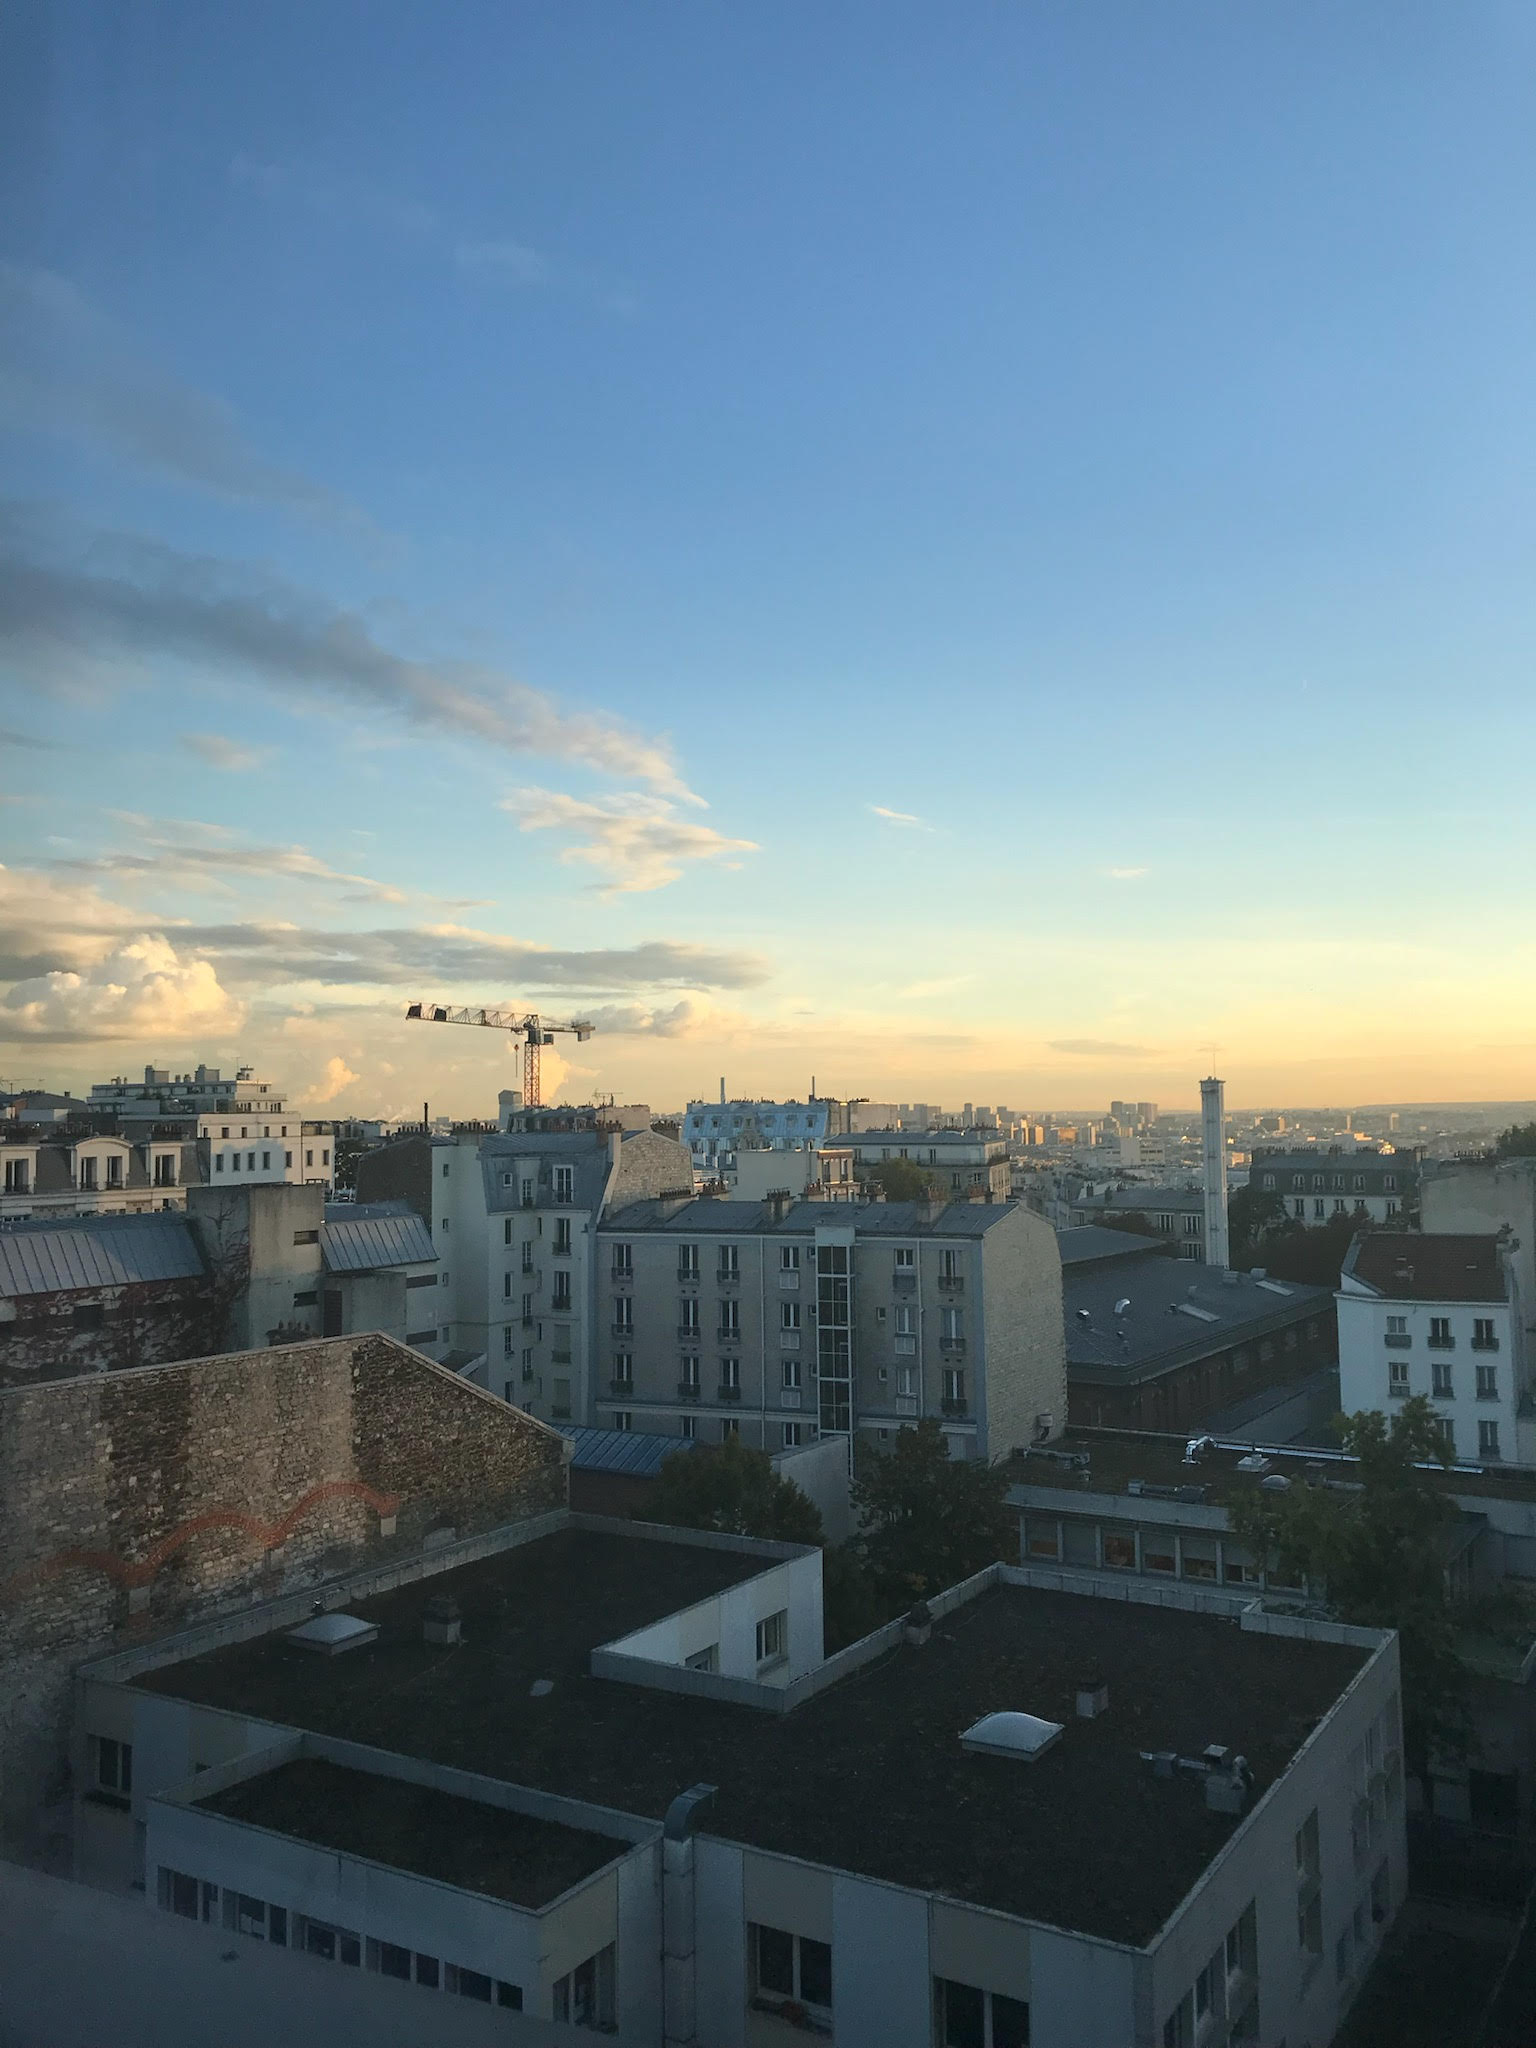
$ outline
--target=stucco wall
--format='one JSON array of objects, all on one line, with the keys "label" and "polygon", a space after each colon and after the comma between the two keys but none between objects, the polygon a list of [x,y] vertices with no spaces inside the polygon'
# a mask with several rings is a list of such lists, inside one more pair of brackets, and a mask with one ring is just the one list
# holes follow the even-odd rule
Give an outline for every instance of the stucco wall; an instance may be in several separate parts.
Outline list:
[{"label": "stucco wall", "polygon": [[1017,1205],[981,1240],[985,1314],[977,1323],[982,1352],[976,1371],[977,1396],[985,1402],[985,1455],[996,1461],[1035,1441],[1037,1416],[1051,1415],[1053,1436],[1063,1432],[1067,1419],[1067,1384],[1060,1256],[1054,1228],[1030,1211]]}]

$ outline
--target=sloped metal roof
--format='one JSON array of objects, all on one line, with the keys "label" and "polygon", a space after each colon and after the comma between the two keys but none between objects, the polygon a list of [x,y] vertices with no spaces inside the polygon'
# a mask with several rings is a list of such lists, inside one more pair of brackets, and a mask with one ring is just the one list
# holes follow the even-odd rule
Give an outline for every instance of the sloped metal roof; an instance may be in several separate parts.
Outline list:
[{"label": "sloped metal roof", "polygon": [[182,1214],[157,1212],[143,1215],[107,1215],[17,1223],[0,1229],[0,1297],[17,1297],[47,1293],[201,1277],[205,1268],[192,1230]]},{"label": "sloped metal roof", "polygon": [[561,1432],[573,1441],[576,1447],[570,1463],[575,1469],[626,1473],[638,1477],[650,1477],[658,1473],[665,1458],[676,1452],[693,1448],[690,1440],[653,1433],[584,1427],[576,1427]]},{"label": "sloped metal roof", "polygon": [[327,1204],[321,1234],[322,1257],[327,1270],[334,1272],[374,1270],[383,1267],[436,1263],[440,1257],[420,1216],[404,1200],[372,1204]]}]

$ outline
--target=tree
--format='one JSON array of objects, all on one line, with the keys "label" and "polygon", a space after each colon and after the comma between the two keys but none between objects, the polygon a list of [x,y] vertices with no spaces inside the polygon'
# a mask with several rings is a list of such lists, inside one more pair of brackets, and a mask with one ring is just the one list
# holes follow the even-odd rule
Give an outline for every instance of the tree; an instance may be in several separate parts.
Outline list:
[{"label": "tree", "polygon": [[874,1163],[866,1170],[864,1177],[866,1184],[883,1193],[888,1201],[922,1201],[932,1193],[942,1192],[941,1182],[918,1163],[909,1159],[895,1158]]},{"label": "tree", "polygon": [[936,1420],[927,1419],[898,1431],[892,1451],[874,1458],[853,1486],[854,1507],[863,1527],[856,1543],[876,1597],[898,1608],[956,1583],[1012,1552],[1017,1535],[1004,1499],[1010,1482],[1005,1471],[979,1460],[952,1459]]},{"label": "tree", "polygon": [[767,1452],[744,1445],[733,1435],[720,1444],[676,1452],[665,1459],[651,1495],[638,1518],[674,1525],[812,1545],[825,1541],[820,1511],[798,1485],[776,1473]]},{"label": "tree", "polygon": [[1257,1556],[1320,1589],[1330,1612],[1346,1622],[1398,1630],[1402,1665],[1404,1721],[1409,1768],[1422,1775],[1432,1751],[1455,1753],[1466,1746],[1465,1676],[1456,1647],[1456,1629],[1442,1562],[1441,1534],[1455,1515],[1454,1504],[1422,1468],[1445,1461],[1446,1444],[1429,1399],[1415,1395],[1390,1417],[1371,1410],[1338,1419],[1343,1447],[1357,1459],[1358,1493],[1298,1485],[1280,1494],[1253,1487],[1230,1502],[1233,1531]]},{"label": "tree", "polygon": [[1536,1122],[1520,1125],[1513,1125],[1498,1135],[1495,1148],[1498,1158],[1536,1157]]},{"label": "tree", "polygon": [[1156,1237],[1160,1235],[1155,1226],[1144,1212],[1133,1210],[1114,1210],[1106,1208],[1099,1219],[1103,1227],[1147,1237]]},{"label": "tree", "polygon": [[1251,1183],[1233,1192],[1228,1205],[1229,1259],[1234,1268],[1245,1269],[1265,1262],[1260,1250],[1273,1235],[1289,1230],[1289,1222],[1283,1197],[1276,1192],[1256,1190]]}]

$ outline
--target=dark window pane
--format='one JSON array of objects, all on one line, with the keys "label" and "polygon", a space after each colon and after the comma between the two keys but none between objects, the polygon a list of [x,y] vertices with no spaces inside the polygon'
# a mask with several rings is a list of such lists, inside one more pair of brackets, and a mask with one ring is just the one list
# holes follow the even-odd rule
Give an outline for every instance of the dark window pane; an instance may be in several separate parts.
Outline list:
[{"label": "dark window pane", "polygon": [[828,1944],[802,1937],[800,1943],[801,1985],[800,1997],[807,2003],[830,2007],[832,2001],[832,1953]]},{"label": "dark window pane", "polygon": [[496,1987],[496,2001],[499,2006],[519,2011],[523,2010],[523,1994],[520,1986],[498,1979]]},{"label": "dark window pane", "polygon": [[181,1916],[196,1919],[198,1914],[198,1888],[196,1880],[182,1873],[171,1872],[171,1906],[173,1911]]},{"label": "dark window pane", "polygon": [[758,1931],[758,1983],[761,1990],[788,1997],[794,1996],[793,1967],[793,1936],[781,1930],[761,1926]]},{"label": "dark window pane", "polygon": [[355,1967],[360,1966],[361,1958],[360,1939],[355,1934],[339,1933],[337,1938],[339,1959],[343,1964]]},{"label": "dark window pane", "polygon": [[381,1974],[408,1981],[411,1975],[411,1951],[405,1947],[384,1942],[379,1942],[379,1970]]},{"label": "dark window pane", "polygon": [[951,1981],[945,1981],[942,1988],[944,2021],[943,2048],[985,2048],[984,1997],[980,1989]]},{"label": "dark window pane", "polygon": [[439,1959],[429,1955],[418,1953],[416,1957],[416,1980],[418,1984],[435,1989],[440,1986],[440,1966]]},{"label": "dark window pane", "polygon": [[458,1987],[461,1995],[487,2003],[492,2001],[492,1980],[489,1976],[461,1967],[458,1973]]},{"label": "dark window pane", "polygon": [[992,2000],[992,2048],[1029,2048],[1029,2008],[1027,2003],[994,1993]]},{"label": "dark window pane", "polygon": [[335,1960],[336,1950],[336,1935],[333,1929],[313,1923],[306,1923],[304,1933],[304,1946],[307,1953],[329,1961]]},{"label": "dark window pane", "polygon": [[287,1945],[288,1933],[288,1916],[285,1908],[274,1905],[269,1908],[269,1941],[278,1945]]}]

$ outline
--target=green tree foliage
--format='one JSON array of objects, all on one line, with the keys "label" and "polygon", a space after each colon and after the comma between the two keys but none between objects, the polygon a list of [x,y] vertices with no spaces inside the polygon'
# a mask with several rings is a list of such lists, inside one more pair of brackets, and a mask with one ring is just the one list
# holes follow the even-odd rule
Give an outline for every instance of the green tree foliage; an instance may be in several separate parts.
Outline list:
[{"label": "green tree foliage", "polygon": [[1132,1210],[1126,1211],[1105,1208],[1099,1219],[1103,1227],[1141,1236],[1156,1238],[1159,1234],[1155,1226],[1144,1212]]},{"label": "green tree foliage", "polygon": [[1536,1122],[1520,1125],[1514,1125],[1499,1134],[1496,1144],[1496,1155],[1501,1158],[1527,1157],[1536,1156]]},{"label": "green tree foliage", "polygon": [[776,1472],[767,1453],[730,1437],[717,1446],[702,1446],[667,1456],[640,1518],[673,1525],[819,1546],[825,1540],[820,1512],[802,1489]]},{"label": "green tree foliage", "polygon": [[1260,1249],[1275,1235],[1286,1232],[1289,1225],[1283,1197],[1274,1191],[1264,1192],[1250,1184],[1232,1193],[1228,1206],[1228,1227],[1231,1264],[1236,1268],[1245,1269],[1265,1262]]},{"label": "green tree foliage", "polygon": [[1372,1410],[1338,1420],[1343,1445],[1358,1461],[1359,1492],[1299,1485],[1279,1494],[1255,1488],[1238,1495],[1229,1506],[1232,1525],[1240,1540],[1287,1576],[1302,1575],[1324,1597],[1331,1613],[1348,1623],[1398,1630],[1402,1663],[1405,1734],[1410,1769],[1422,1773],[1432,1750],[1454,1752],[1466,1747],[1465,1676],[1457,1651],[1454,1617],[1443,1569],[1442,1534],[1455,1515],[1454,1505],[1422,1467],[1444,1461],[1445,1443],[1429,1399],[1415,1395],[1388,1417]]},{"label": "green tree foliage", "polygon": [[941,1185],[931,1171],[926,1170],[916,1161],[897,1158],[876,1162],[867,1168],[863,1177],[867,1187],[884,1194],[888,1201],[922,1201],[932,1192],[941,1192]]},{"label": "green tree foliage", "polygon": [[853,1485],[853,1502],[862,1527],[856,1543],[875,1597],[893,1612],[962,1580],[988,1564],[1014,1554],[1018,1540],[1013,1518],[1004,1504],[1009,1481],[1005,1470],[976,1460],[952,1460],[936,1420],[929,1419],[898,1431],[892,1451],[874,1458]]}]

